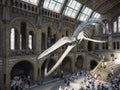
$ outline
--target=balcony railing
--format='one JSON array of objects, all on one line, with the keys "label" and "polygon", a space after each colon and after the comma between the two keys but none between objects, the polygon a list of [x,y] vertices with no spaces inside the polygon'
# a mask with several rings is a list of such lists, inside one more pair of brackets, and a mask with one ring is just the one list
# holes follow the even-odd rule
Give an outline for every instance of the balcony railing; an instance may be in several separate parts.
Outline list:
[{"label": "balcony railing", "polygon": [[10,56],[23,55],[33,55],[34,53],[34,51],[32,50],[11,50],[10,55]]}]

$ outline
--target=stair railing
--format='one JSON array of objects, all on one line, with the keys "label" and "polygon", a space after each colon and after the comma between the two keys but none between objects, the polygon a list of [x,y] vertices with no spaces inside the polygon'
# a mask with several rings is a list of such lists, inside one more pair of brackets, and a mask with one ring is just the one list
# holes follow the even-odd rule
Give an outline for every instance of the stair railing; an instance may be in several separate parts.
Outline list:
[{"label": "stair railing", "polygon": [[94,69],[89,72],[92,74],[94,74],[99,67],[101,67],[101,65],[104,60],[102,59],[99,63]]}]

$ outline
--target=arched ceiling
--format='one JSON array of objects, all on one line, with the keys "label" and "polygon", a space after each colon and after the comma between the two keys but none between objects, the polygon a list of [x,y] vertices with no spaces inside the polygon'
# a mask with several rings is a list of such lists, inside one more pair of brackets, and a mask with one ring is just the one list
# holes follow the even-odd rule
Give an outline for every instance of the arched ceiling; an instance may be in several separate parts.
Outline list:
[{"label": "arched ceiling", "polygon": [[[86,6],[92,9],[93,10],[97,11],[99,13],[103,16],[107,17],[111,17],[114,16],[115,12],[117,12],[120,8],[120,0],[89,0],[89,2],[87,2]],[[85,0],[75,0],[81,3]],[[114,12],[114,13],[113,14],[113,12]]]},{"label": "arched ceiling", "polygon": [[[37,5],[41,7],[40,5],[42,5],[43,9],[47,9],[57,13],[60,13],[60,15],[64,15],[72,18],[77,20],[81,20],[84,21],[92,17],[98,18],[98,16],[99,18],[101,14],[102,17],[110,18],[116,16],[114,15],[118,13],[120,6],[120,0],[21,0],[23,1],[31,3]],[[117,10],[117,13],[116,12]]]}]

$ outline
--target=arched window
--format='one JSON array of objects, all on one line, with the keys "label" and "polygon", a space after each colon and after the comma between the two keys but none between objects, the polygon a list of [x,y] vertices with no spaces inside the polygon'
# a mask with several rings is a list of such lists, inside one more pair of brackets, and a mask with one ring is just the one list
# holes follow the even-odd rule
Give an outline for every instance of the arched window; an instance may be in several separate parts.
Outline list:
[{"label": "arched window", "polygon": [[[105,25],[106,29],[104,27],[103,30],[103,34],[108,34],[109,32],[109,27],[108,23],[103,24]],[[105,30],[107,29],[107,31]]]},{"label": "arched window", "polygon": [[33,32],[29,32],[29,37],[27,38],[29,38],[28,42],[28,46],[31,51],[33,48]]},{"label": "arched window", "polygon": [[41,49],[45,49],[45,35],[46,34],[42,33],[41,40]]},{"label": "arched window", "polygon": [[117,49],[119,49],[120,47],[119,48],[120,44],[119,41],[115,42],[117,43]]},{"label": "arched window", "polygon": [[15,48],[15,29],[13,28],[11,29],[10,42],[11,42],[10,44],[11,48],[10,46],[11,50],[14,50]]},{"label": "arched window", "polygon": [[48,37],[50,37],[52,33],[51,34],[51,29],[52,28],[48,27],[48,33],[47,31]]},{"label": "arched window", "polygon": [[48,27],[47,34],[47,47],[50,47],[51,45],[51,40],[52,32],[50,27]]},{"label": "arched window", "polygon": [[116,44],[117,43],[113,42],[113,47],[114,51],[116,48]]},{"label": "arched window", "polygon": [[118,31],[120,34],[120,15],[118,18]]},{"label": "arched window", "polygon": [[24,22],[21,23],[21,28],[20,41],[20,49],[26,49],[26,23]]},{"label": "arched window", "polygon": [[51,43],[52,46],[56,41],[56,34],[53,34],[50,41]]},{"label": "arched window", "polygon": [[114,21],[113,24],[113,33],[116,33],[117,31],[117,21]]},{"label": "arched window", "polygon": [[22,48],[22,35],[20,33],[20,51]]},{"label": "arched window", "polygon": [[23,6],[21,2],[20,4],[20,8],[24,7]]},{"label": "arched window", "polygon": [[107,42],[102,44],[102,48],[103,50],[107,50],[108,48],[108,43]]},{"label": "arched window", "polygon": [[29,35],[29,49],[32,49],[32,35]]},{"label": "arched window", "polygon": [[89,41],[88,44],[88,51],[92,51],[93,49],[92,45],[93,47],[93,45],[91,41]]},{"label": "arched window", "polygon": [[66,30],[66,36],[70,35],[69,34],[68,30],[67,32]]},{"label": "arched window", "polygon": [[119,41],[114,41],[113,44],[113,49],[115,50],[120,49],[120,45]]},{"label": "arched window", "polygon": [[15,28],[11,28],[10,35],[10,49],[13,50],[18,49],[18,43],[19,45],[18,40],[18,33],[16,29]]}]

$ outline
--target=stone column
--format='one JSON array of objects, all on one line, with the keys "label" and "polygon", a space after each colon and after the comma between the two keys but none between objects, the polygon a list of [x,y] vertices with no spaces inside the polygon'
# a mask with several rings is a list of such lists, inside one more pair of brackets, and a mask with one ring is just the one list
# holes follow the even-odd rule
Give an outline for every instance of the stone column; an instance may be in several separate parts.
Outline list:
[{"label": "stone column", "polygon": [[109,25],[109,31],[110,33],[108,37],[108,49],[111,50],[113,49],[113,45],[112,38],[111,32],[112,34],[112,22],[110,22]]},{"label": "stone column", "polygon": [[71,66],[72,64],[71,69],[73,70],[71,70],[74,74],[75,72],[75,55],[73,52],[73,55],[70,56],[74,56],[72,59],[71,57]]},{"label": "stone column", "polygon": [[26,47],[25,49],[26,53],[29,48],[28,45],[29,47],[29,31],[27,27],[26,32]]},{"label": "stone column", "polygon": [[111,50],[112,50],[112,35],[109,35],[108,38],[108,49]]},{"label": "stone column", "polygon": [[34,47],[36,47],[35,49],[35,53],[38,54],[40,54],[41,50],[41,29],[37,29],[39,30],[36,30],[36,34],[34,36],[34,42],[35,40],[34,44],[35,42]]},{"label": "stone column", "polygon": [[21,45],[20,40],[20,27],[18,30],[17,42],[17,47],[18,53],[20,50],[20,43]]},{"label": "stone column", "polygon": [[34,81],[38,81],[38,67],[37,60],[34,60]]}]

